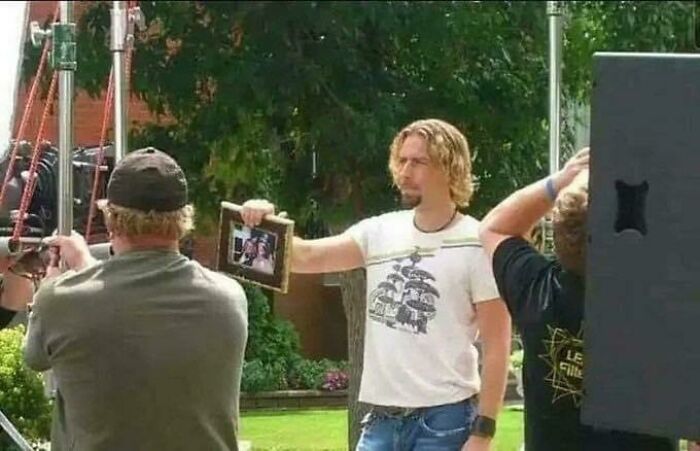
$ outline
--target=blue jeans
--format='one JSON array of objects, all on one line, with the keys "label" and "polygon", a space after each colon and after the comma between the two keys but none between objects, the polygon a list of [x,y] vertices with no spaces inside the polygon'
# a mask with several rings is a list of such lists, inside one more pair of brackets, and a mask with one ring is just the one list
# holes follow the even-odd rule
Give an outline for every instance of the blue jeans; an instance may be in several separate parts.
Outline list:
[{"label": "blue jeans", "polygon": [[460,402],[451,404],[419,409],[406,416],[392,416],[371,411],[365,417],[362,422],[362,433],[355,451],[459,451],[468,438],[470,429],[477,412],[475,397]]}]

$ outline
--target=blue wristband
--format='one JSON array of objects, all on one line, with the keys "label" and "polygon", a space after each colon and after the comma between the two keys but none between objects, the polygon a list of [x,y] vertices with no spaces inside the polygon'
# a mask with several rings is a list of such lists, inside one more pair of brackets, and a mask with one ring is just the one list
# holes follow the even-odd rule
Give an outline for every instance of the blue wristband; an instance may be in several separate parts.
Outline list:
[{"label": "blue wristband", "polygon": [[548,196],[552,203],[556,200],[557,194],[557,193],[554,186],[553,180],[550,176],[546,181],[545,186],[546,191]]}]

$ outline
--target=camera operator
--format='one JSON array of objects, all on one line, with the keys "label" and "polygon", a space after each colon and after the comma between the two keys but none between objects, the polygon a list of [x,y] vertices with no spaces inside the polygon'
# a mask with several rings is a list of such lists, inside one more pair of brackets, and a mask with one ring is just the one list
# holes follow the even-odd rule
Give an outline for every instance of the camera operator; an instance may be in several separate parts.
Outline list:
[{"label": "camera operator", "polygon": [[[149,147],[126,154],[111,174],[105,201],[100,203],[115,255],[100,263],[94,260],[84,239],[78,234],[55,237],[49,244],[55,257],[31,305],[24,354],[26,365],[38,371],[53,369],[57,389],[51,449],[119,451],[184,450],[235,451],[240,380],[247,333],[247,301],[242,287],[234,280],[205,268],[181,254],[178,241],[192,229],[194,211],[188,203],[187,183],[183,171],[169,155]],[[68,270],[62,274],[55,265],[58,256]]]}]

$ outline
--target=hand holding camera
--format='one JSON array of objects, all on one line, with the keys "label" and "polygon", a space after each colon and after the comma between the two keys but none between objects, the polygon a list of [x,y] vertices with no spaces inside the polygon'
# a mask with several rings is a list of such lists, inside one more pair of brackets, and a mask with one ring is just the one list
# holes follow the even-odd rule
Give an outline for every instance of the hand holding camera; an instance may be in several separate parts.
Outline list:
[{"label": "hand holding camera", "polygon": [[[59,274],[66,270],[73,270],[78,271],[83,269],[96,261],[91,254],[86,241],[79,233],[73,231],[70,236],[53,236],[47,243],[49,251],[49,257],[46,275],[49,277]],[[63,268],[60,267],[63,263]]]}]

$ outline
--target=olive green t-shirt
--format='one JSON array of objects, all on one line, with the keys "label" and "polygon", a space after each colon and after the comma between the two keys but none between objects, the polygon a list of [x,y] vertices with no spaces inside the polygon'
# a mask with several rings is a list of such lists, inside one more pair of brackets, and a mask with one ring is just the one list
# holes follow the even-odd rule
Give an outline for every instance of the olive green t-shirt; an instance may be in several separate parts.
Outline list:
[{"label": "olive green t-shirt", "polygon": [[241,371],[247,336],[247,304],[244,291],[237,282],[221,274],[211,271],[175,252],[155,251],[132,252],[116,256],[79,272],[68,273],[43,283],[36,295],[29,317],[29,325],[24,350],[26,363],[37,371],[53,370],[60,401],[52,440],[57,448],[82,451],[236,450],[236,428]]}]

